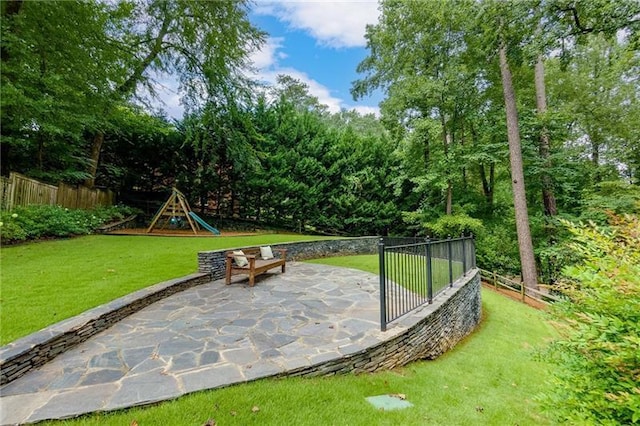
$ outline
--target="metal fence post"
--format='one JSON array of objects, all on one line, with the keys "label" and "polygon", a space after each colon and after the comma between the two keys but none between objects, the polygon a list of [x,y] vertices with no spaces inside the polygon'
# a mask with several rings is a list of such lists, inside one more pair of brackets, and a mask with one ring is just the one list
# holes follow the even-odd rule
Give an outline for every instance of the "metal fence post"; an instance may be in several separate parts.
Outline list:
[{"label": "metal fence post", "polygon": [[379,266],[380,288],[380,313],[381,331],[386,331],[387,322],[386,313],[386,293],[385,278],[386,274],[385,267],[385,259],[384,240],[381,236],[378,246],[379,258]]},{"label": "metal fence post", "polygon": [[433,281],[432,276],[431,253],[431,244],[428,238],[427,238],[425,247],[426,253],[425,252],[426,260],[427,286],[427,293],[428,303],[431,304],[433,297]]},{"label": "metal fence post", "polygon": [[464,235],[464,233],[461,234],[462,250],[462,254],[463,272],[463,276],[466,277],[467,271],[466,252],[467,240]]},{"label": "metal fence post", "polygon": [[447,240],[448,252],[448,256],[449,276],[449,286],[452,287],[453,285],[453,280],[452,259],[452,246],[451,235],[449,235]]},{"label": "metal fence post", "polygon": [[472,268],[475,269],[477,267],[476,260],[475,239],[474,234],[472,233],[470,234],[471,242],[471,252],[472,264]]}]

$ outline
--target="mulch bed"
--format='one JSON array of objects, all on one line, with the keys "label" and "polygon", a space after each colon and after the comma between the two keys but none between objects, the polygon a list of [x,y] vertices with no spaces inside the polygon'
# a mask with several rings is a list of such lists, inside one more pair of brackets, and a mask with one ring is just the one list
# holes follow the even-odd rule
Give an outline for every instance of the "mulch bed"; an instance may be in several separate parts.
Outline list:
[{"label": "mulch bed", "polygon": [[257,235],[258,233],[254,231],[227,231],[221,230],[221,235],[216,235],[206,230],[199,230],[196,235],[191,229],[155,229],[151,232],[147,233],[147,228],[128,228],[126,229],[122,229],[109,232],[108,235],[136,235],[159,236],[199,237],[207,237],[248,236]]}]

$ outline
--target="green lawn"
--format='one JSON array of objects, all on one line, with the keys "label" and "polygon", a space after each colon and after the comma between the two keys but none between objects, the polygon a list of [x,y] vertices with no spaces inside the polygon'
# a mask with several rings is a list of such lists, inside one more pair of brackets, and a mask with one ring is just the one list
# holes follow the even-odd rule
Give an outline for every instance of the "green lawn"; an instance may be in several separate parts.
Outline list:
[{"label": "green lawn", "polygon": [[162,281],[186,275],[197,270],[197,252],[202,251],[253,245],[273,244],[283,242],[319,239],[312,236],[280,234],[262,234],[257,236],[204,238],[140,236],[89,236],[77,238],[4,247],[0,248],[0,294],[1,300],[0,323],[0,344],[4,344],[39,330],[47,326],[140,289]]},{"label": "green lawn", "polygon": [[[392,253],[394,254],[387,254],[385,261],[387,266],[387,278],[396,283],[425,297],[427,296],[426,269],[426,264],[425,257],[408,254]],[[447,260],[433,258],[431,262],[432,274],[432,282],[433,294],[436,295],[440,290],[449,285],[449,264]],[[378,256],[364,255],[358,256],[349,256],[349,267],[368,271],[378,275],[379,272],[379,265]],[[342,266],[345,262],[339,257],[313,260],[312,263],[324,263],[338,266]],[[452,264],[452,270],[454,281],[458,276],[462,275],[463,269],[462,263],[453,261]],[[395,274],[390,273],[391,270],[396,270]]]}]

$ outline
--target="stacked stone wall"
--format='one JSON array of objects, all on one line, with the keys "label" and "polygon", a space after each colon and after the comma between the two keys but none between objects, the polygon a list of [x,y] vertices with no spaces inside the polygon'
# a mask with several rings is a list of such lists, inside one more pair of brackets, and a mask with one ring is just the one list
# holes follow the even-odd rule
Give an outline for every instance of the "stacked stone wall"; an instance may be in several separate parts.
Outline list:
[{"label": "stacked stone wall", "polygon": [[[377,253],[377,247],[379,236],[354,238],[308,241],[273,244],[272,248],[282,248],[287,249],[286,259],[295,261],[332,256],[339,254],[343,255],[360,254],[373,254]],[[225,274],[225,252],[232,250],[241,250],[248,247],[238,247],[236,248],[202,252],[198,253],[198,260],[199,272],[211,274],[212,280],[222,279]]]},{"label": "stacked stone wall", "polygon": [[40,331],[15,341],[0,348],[0,386],[8,383],[41,366],[50,361],[60,354],[87,340],[92,336],[108,328],[128,316],[159,300],[189,288],[209,282],[209,275],[201,273],[196,273],[188,276],[160,283],[125,296],[48,327]]}]

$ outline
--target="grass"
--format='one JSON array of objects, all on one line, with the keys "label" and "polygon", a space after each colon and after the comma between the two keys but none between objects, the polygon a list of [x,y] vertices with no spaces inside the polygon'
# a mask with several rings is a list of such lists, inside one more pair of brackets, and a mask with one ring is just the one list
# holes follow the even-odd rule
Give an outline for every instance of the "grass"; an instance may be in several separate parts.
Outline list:
[{"label": "grass", "polygon": [[284,242],[317,239],[311,236],[280,234],[263,234],[246,237],[190,238],[145,236],[89,236],[70,239],[3,247],[0,251],[0,291],[1,306],[0,317],[0,344],[5,344],[62,320],[140,289],[159,282],[189,274],[197,270],[197,252],[209,250]]},{"label": "grass", "polygon": [[[396,283],[425,297],[427,296],[427,285],[425,276],[426,266],[425,257],[408,254],[396,253],[388,253],[385,258],[385,262],[387,266],[387,278]],[[432,282],[433,294],[435,295],[445,287],[449,285],[449,261],[436,258],[432,258],[431,266],[432,268]],[[349,256],[349,267],[357,269],[361,269],[375,274],[379,274],[379,264],[377,255],[374,260],[371,255],[361,255],[359,256]],[[344,261],[339,257],[334,258],[318,259],[309,261],[313,263],[324,263],[336,266],[344,266]],[[452,272],[454,280],[463,273],[463,266],[461,262],[454,261],[452,264]],[[389,275],[390,270],[395,270],[397,273]]]},{"label": "grass", "polygon": [[[533,349],[555,334],[552,327],[545,322],[543,313],[488,291],[483,291],[483,323],[475,333],[456,346],[453,350],[436,360],[415,362],[403,368],[372,374],[348,375],[309,379],[293,378],[263,380],[216,390],[200,392],[152,407],[138,408],[112,413],[93,414],[78,419],[47,423],[54,425],[118,425],[129,424],[152,425],[201,425],[213,418],[219,425],[397,425],[540,425],[551,424],[550,420],[543,416],[532,397],[545,389],[545,384],[550,372],[547,365],[535,360]],[[375,409],[364,400],[367,396],[404,393],[414,407],[405,410],[382,412]],[[321,259],[314,262],[356,268],[376,273],[376,255]]]}]

